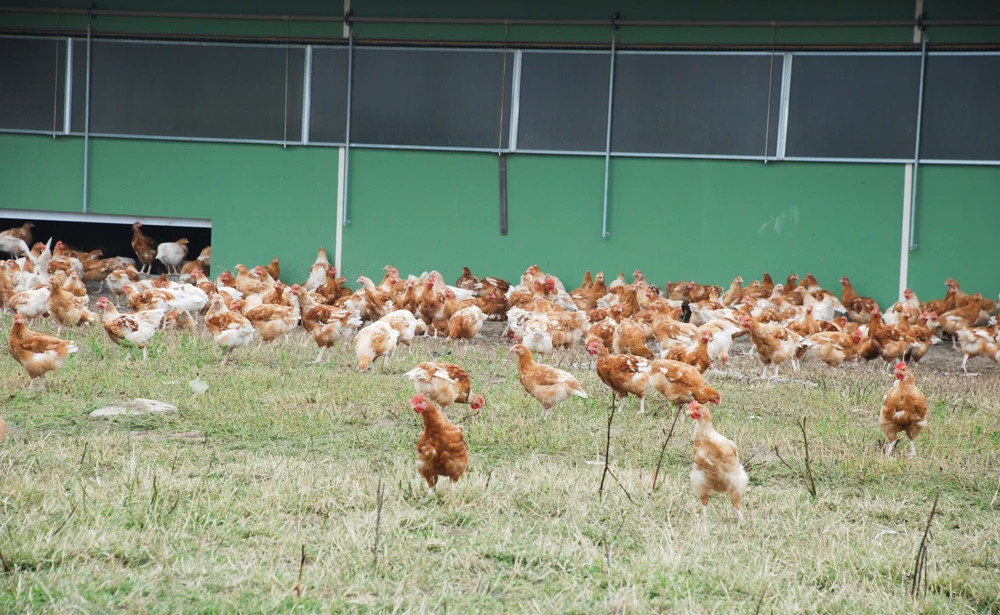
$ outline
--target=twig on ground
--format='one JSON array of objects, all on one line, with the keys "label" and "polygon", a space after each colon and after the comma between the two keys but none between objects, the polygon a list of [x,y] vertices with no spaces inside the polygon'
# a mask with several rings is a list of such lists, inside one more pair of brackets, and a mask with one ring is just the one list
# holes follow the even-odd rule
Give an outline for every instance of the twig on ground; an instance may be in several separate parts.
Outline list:
[{"label": "twig on ground", "polygon": [[1000,495],[1000,476],[998,476],[998,485],[994,495],[992,499],[991,498],[990,507],[992,508],[997,499],[998,495],[999,493]]},{"label": "twig on ground", "polygon": [[481,410],[477,410],[474,412],[466,415],[457,420],[457,424],[464,424],[465,421],[476,416],[480,414]]},{"label": "twig on ground", "polygon": [[778,445],[774,445],[774,450],[775,454],[781,463],[792,472],[797,475],[802,479],[807,490],[814,499],[818,497],[817,490],[813,473],[811,466],[811,458],[809,452],[808,442],[809,442],[806,430],[806,424],[807,420],[804,416],[797,424],[802,432],[804,447],[804,470],[798,470],[794,468],[780,455],[780,451]]},{"label": "twig on ground", "polygon": [[921,588],[921,581],[925,594],[927,587],[927,571],[928,541],[932,521],[936,513],[936,509],[940,495],[939,491],[935,497],[925,528],[924,532],[915,560],[914,568],[911,587],[911,598],[915,599],[917,593]]},{"label": "twig on ground", "polygon": [[756,606],[756,608],[754,612],[754,615],[759,615],[760,612],[762,607],[762,604],[766,596],[767,592],[765,590],[761,595]]},{"label": "twig on ground", "polygon": [[2,552],[0,550],[0,562],[2,562],[3,569],[6,574],[11,574],[12,570]]},{"label": "twig on ground", "polygon": [[674,431],[675,426],[683,407],[679,405],[669,432],[666,437],[662,447],[655,473],[653,479],[652,490],[655,490],[659,473],[661,468],[663,459],[665,455],[665,451]]},{"label": "twig on ground", "polygon": [[74,515],[78,504],[74,503],[69,513],[66,517],[55,530],[50,537],[54,537],[60,533],[67,523],[72,517]]},{"label": "twig on ground", "polygon": [[378,563],[378,555],[382,510],[384,498],[384,486],[383,482],[384,470],[384,459],[380,462],[379,475],[376,493],[376,511],[377,515],[373,551],[373,566],[377,567]]},{"label": "twig on ground", "polygon": [[80,463],[79,461],[81,468],[83,464],[86,456],[89,444],[89,441],[85,441],[85,443],[82,454],[81,453]]},{"label": "twig on ground", "polygon": [[297,582],[294,588],[296,602],[301,597],[302,589],[302,580],[306,561],[305,544],[302,544],[301,551],[300,563]]},{"label": "twig on ground", "polygon": [[635,504],[631,496],[614,473],[608,467],[607,471],[609,475],[611,475],[622,490],[630,502],[630,503]]},{"label": "twig on ground", "polygon": [[804,454],[805,470],[807,481],[807,488],[814,499],[817,498],[817,490],[811,466],[811,461],[809,451],[809,441],[806,430],[806,425],[807,419],[804,415],[799,423],[802,434],[804,445]]},{"label": "twig on ground", "polygon": [[613,419],[616,409],[615,403],[616,399],[615,392],[612,390],[611,397],[611,410],[609,416],[607,427],[607,433],[605,457],[604,468],[602,474],[602,478],[599,487],[599,498],[603,499],[603,490],[606,478],[609,471],[611,430]]}]

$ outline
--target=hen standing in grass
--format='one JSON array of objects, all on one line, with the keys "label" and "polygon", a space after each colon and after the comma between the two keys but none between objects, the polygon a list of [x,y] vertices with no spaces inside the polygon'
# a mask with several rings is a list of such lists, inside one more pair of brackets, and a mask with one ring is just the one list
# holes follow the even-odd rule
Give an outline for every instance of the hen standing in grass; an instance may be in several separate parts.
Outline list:
[{"label": "hen standing in grass", "polygon": [[550,366],[538,364],[534,362],[530,351],[523,344],[518,344],[513,347],[512,352],[519,357],[518,367],[521,385],[527,393],[543,404],[543,417],[556,405],[574,396],[586,399],[588,396],[576,378],[567,372]]},{"label": "hen standing in grass", "polygon": [[10,354],[26,371],[30,378],[28,388],[33,388],[36,379],[40,380],[39,389],[45,391],[45,377],[46,373],[60,368],[63,362],[68,356],[77,352],[78,348],[75,343],[35,332],[28,329],[21,314],[17,314],[9,334],[8,350]]},{"label": "hen standing in grass", "polygon": [[898,433],[905,431],[909,440],[910,457],[916,456],[914,444],[914,440],[926,425],[927,402],[924,395],[915,384],[914,376],[904,362],[899,362],[895,367],[895,375],[896,381],[885,396],[879,423],[887,439],[886,456],[890,456],[898,440]]},{"label": "hen standing in grass", "polygon": [[424,424],[424,429],[417,441],[417,467],[420,474],[427,482],[430,494],[434,492],[439,476],[446,476],[455,484],[468,467],[468,453],[464,438],[463,427],[452,424],[436,405],[422,394],[417,393],[410,401],[411,408],[420,415]]},{"label": "hen standing in grass", "polygon": [[425,395],[442,408],[446,407],[454,403],[469,404],[473,411],[482,408],[485,403],[483,396],[478,394],[471,394],[471,378],[467,371],[455,364],[443,362],[423,362],[403,375],[413,381],[416,393]]},{"label": "hen standing in grass", "polygon": [[740,462],[737,445],[714,430],[710,409],[693,400],[689,406],[689,415],[695,422],[695,430],[693,442],[693,464],[691,474],[692,485],[702,504],[703,518],[707,518],[708,497],[713,493],[728,493],[740,523],[745,520],[741,511],[741,498],[748,485],[748,475]]}]

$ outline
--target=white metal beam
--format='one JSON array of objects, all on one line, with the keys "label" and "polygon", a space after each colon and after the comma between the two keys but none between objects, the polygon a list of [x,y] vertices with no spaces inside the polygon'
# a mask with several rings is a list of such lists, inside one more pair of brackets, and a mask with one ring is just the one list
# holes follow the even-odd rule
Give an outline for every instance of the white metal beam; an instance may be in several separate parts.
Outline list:
[{"label": "white metal beam", "polygon": [[0,219],[19,219],[41,221],[77,222],[131,225],[137,221],[145,225],[154,226],[200,228],[212,228],[212,223],[210,219],[175,218],[148,216],[131,216],[111,214],[77,213],[35,210],[0,209]]}]

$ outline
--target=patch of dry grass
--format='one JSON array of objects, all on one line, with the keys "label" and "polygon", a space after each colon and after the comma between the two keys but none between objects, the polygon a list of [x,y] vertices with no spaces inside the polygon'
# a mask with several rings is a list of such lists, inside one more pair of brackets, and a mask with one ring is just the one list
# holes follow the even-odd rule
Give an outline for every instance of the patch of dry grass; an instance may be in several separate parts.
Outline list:
[{"label": "patch of dry grass", "polygon": [[[603,502],[598,497],[609,394],[592,371],[573,368],[592,399],[568,401],[543,422],[538,405],[520,390],[515,363],[495,338],[471,344],[418,339],[412,354],[394,357],[387,373],[359,376],[350,347],[339,348],[333,365],[310,365],[315,349],[304,334],[269,347],[240,350],[227,370],[218,365],[222,355],[209,338],[166,334],[151,347],[150,361],[127,360],[100,330],[75,332],[81,353],[50,379],[48,393],[27,395],[20,390],[26,378],[11,359],[0,361],[0,388],[10,432],[0,447],[0,550],[10,570],[1,574],[1,612],[270,612],[297,609],[309,612],[377,611],[438,612],[752,612],[763,595],[762,613],[843,612],[999,612],[1000,601],[1000,511],[990,504],[1000,468],[1000,370],[983,361],[979,377],[960,376],[955,352],[937,347],[915,376],[930,400],[929,427],[917,442],[918,459],[883,458],[876,415],[892,377],[882,365],[835,370],[810,362],[788,382],[750,381],[756,361],[737,352],[726,374],[708,374],[725,402],[713,414],[718,430],[737,442],[750,465],[751,487],[743,501],[749,523],[739,527],[725,497],[712,498],[707,526],[688,482],[692,425],[683,416],[667,450],[656,492],[649,490],[663,438],[674,413],[659,400],[641,417],[633,401],[614,419],[611,468],[635,502],[610,477]],[[421,425],[406,403],[413,391],[401,374],[417,362],[447,354],[472,372],[474,387],[487,397],[487,407],[464,421],[472,465],[461,482],[430,497],[415,470],[414,445]],[[156,398],[180,407],[175,415],[96,421],[86,416],[95,407],[136,397]],[[935,492],[942,494],[930,544],[928,593],[914,604],[909,597],[909,574]],[[786,458],[801,459],[800,417],[807,416],[818,498],[810,498],[801,480],[773,456],[775,444]],[[379,465],[384,463],[385,486],[377,567],[373,562]],[[197,376],[211,386],[201,397],[185,385]],[[299,599],[295,594],[303,543],[306,554]],[[449,412],[455,421],[472,412],[460,405]]]}]

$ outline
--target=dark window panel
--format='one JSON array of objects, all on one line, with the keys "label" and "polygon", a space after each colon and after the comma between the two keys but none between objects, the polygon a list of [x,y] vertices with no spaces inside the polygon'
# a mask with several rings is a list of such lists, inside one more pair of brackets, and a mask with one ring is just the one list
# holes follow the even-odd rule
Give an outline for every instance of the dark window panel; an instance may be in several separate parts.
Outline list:
[{"label": "dark window panel", "polygon": [[764,156],[766,141],[768,155],[775,156],[779,115],[783,55],[681,54],[622,54],[617,57],[612,130],[612,151],[627,153],[666,153],[671,154]]},{"label": "dark window panel", "polygon": [[[301,141],[301,115],[304,49],[283,47],[93,41],[91,96],[91,133],[179,137],[289,141]],[[77,41],[74,50],[73,131],[83,132],[86,41]],[[287,103],[286,98],[286,64],[287,68]]]},{"label": "dark window panel", "polygon": [[908,159],[913,157],[920,60],[918,56],[830,55],[818,56],[796,55],[793,60],[786,156],[793,157],[857,158],[882,159]]},{"label": "dark window panel", "polygon": [[519,149],[601,152],[605,151],[610,60],[610,55],[603,53],[538,53],[524,52],[522,56],[519,115],[517,144]]},{"label": "dark window panel", "polygon": [[497,148],[500,144],[501,106],[503,110],[503,147],[507,147],[514,53],[483,51],[356,48],[354,54],[351,142],[366,144],[482,148]]},{"label": "dark window panel", "polygon": [[346,118],[348,51],[346,48],[317,48],[313,48],[310,121],[310,141],[320,143],[343,143],[346,138]]},{"label": "dark window panel", "polygon": [[927,58],[921,143],[921,158],[934,159],[1000,161],[1000,56],[962,56],[932,55]]},{"label": "dark window panel", "polygon": [[0,38],[0,129],[51,131],[62,132],[64,118],[66,40],[60,39]]}]

